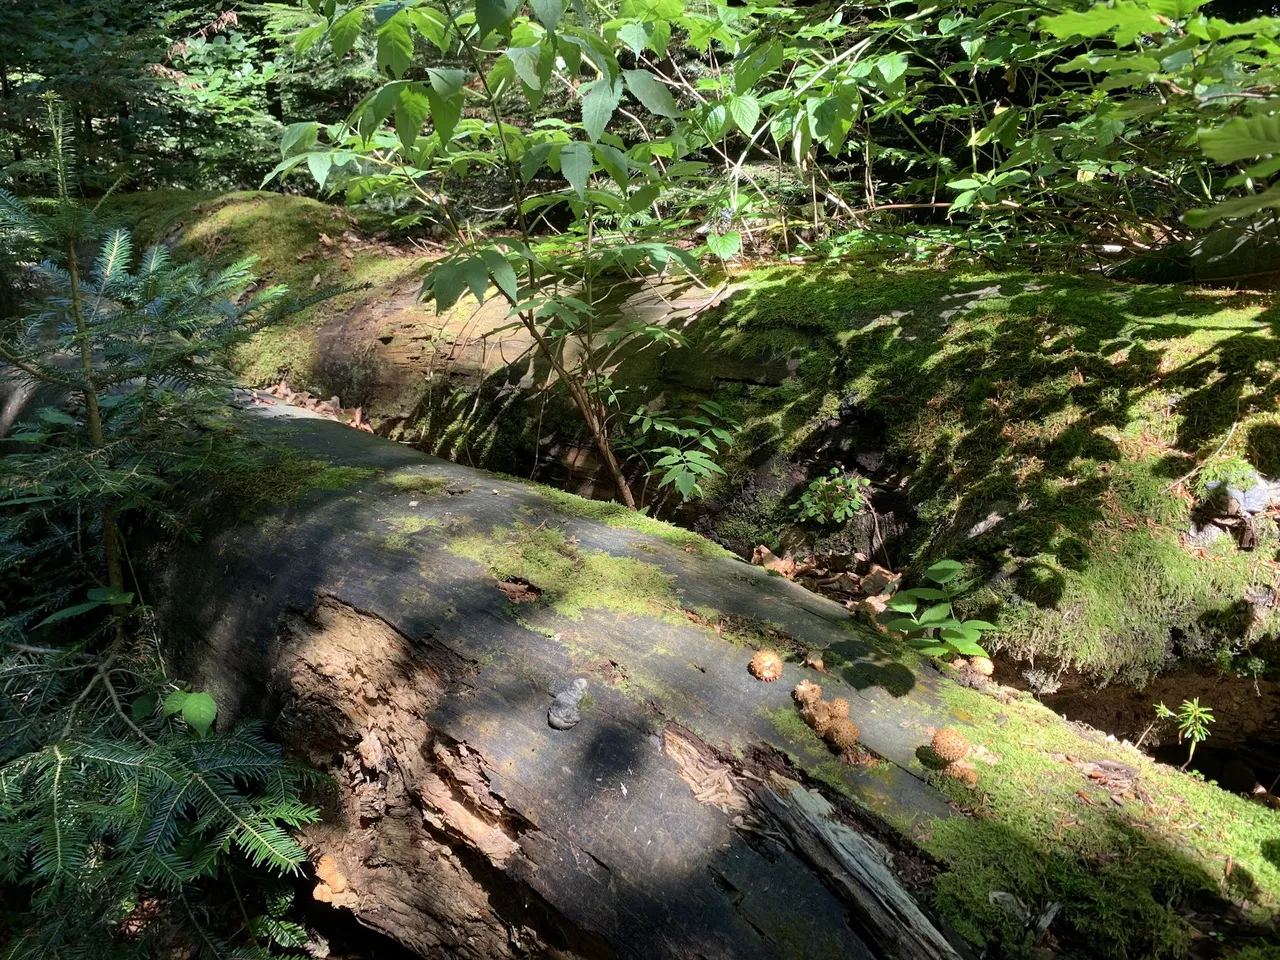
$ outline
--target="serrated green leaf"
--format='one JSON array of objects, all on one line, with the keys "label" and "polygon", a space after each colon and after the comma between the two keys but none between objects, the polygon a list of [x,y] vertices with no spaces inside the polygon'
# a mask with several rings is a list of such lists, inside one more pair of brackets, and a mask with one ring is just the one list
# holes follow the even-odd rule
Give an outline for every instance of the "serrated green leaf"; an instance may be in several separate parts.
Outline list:
[{"label": "serrated green leaf", "polygon": [[582,120],[589,139],[593,142],[597,141],[603,133],[620,101],[622,94],[622,86],[619,80],[603,76],[587,85],[581,99]]},{"label": "serrated green leaf", "polygon": [[333,165],[332,155],[328,152],[313,152],[306,155],[307,166],[318,187],[323,190],[329,174]]},{"label": "serrated green leaf", "polygon": [[576,142],[565,145],[560,152],[559,161],[562,174],[577,193],[580,199],[585,201],[587,181],[592,167],[592,153],[589,145],[582,142]]},{"label": "serrated green leaf", "polygon": [[565,8],[564,0],[529,0],[529,5],[533,10],[536,18],[550,33],[554,33],[557,29]]},{"label": "serrated green leaf", "polygon": [[154,715],[159,701],[158,694],[152,692],[140,696],[134,699],[131,705],[131,715],[133,720],[140,723]]},{"label": "serrated green leaf", "polygon": [[930,566],[925,572],[925,576],[936,583],[946,583],[951,581],[963,571],[963,565],[957,561],[948,559],[939,561]]},{"label": "serrated green leaf", "polygon": [[754,132],[760,116],[760,103],[755,97],[748,95],[734,96],[728,103],[728,112],[738,129],[745,135],[749,136]]},{"label": "serrated green leaf", "polygon": [[185,690],[174,690],[167,695],[163,703],[162,712],[163,716],[167,718],[181,711],[189,695]]},{"label": "serrated green leaf", "polygon": [[535,90],[541,90],[543,81],[539,75],[539,62],[541,50],[539,45],[524,47],[509,47],[503,53],[511,62],[516,74],[524,84]]},{"label": "serrated green leaf", "polygon": [[506,23],[518,9],[519,0],[476,0],[475,7],[475,18],[481,39]]},{"label": "serrated green leaf", "polygon": [[1199,137],[1201,145],[1206,155],[1220,163],[1231,163],[1268,154],[1280,154],[1280,112],[1246,117],[1236,117],[1216,129],[1200,131]]},{"label": "serrated green leaf", "polygon": [[379,29],[377,36],[377,64],[380,71],[389,69],[394,77],[398,79],[402,77],[411,62],[413,53],[413,34],[410,29],[408,19],[401,14],[384,23]]},{"label": "serrated green leaf", "polygon": [[480,254],[496,286],[509,298],[513,301],[519,301],[517,279],[514,269],[511,264],[501,252],[495,249],[484,249]]},{"label": "serrated green leaf", "polygon": [[397,135],[406,150],[410,150],[421,133],[426,119],[430,114],[430,102],[424,85],[416,83],[402,89],[395,110],[395,127]]},{"label": "serrated green leaf", "polygon": [[626,70],[624,76],[627,88],[631,93],[649,112],[659,116],[674,118],[682,115],[669,89],[647,70]]},{"label": "serrated green leaf", "polygon": [[359,37],[364,17],[364,12],[363,8],[358,7],[349,11],[334,21],[330,29],[330,41],[335,57],[341,59],[349,52]]},{"label": "serrated green leaf", "polygon": [[1183,220],[1190,226],[1200,228],[1209,226],[1221,219],[1232,219],[1250,217],[1264,209],[1280,209],[1280,183],[1259,194],[1232,198],[1211,208],[1187,212]]},{"label": "serrated green leaf", "polygon": [[310,150],[317,140],[319,125],[315,122],[292,123],[285,128],[281,141],[281,154],[284,159],[296,154]]}]

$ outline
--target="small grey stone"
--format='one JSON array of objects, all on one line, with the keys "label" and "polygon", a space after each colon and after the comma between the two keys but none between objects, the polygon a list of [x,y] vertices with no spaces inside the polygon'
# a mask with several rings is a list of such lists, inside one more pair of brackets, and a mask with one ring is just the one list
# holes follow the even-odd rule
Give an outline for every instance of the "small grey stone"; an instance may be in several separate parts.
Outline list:
[{"label": "small grey stone", "polygon": [[588,684],[586,678],[576,678],[569,687],[556,694],[552,704],[548,710],[548,722],[551,727],[558,730],[566,730],[577,724],[581,719],[579,704],[586,693]]}]

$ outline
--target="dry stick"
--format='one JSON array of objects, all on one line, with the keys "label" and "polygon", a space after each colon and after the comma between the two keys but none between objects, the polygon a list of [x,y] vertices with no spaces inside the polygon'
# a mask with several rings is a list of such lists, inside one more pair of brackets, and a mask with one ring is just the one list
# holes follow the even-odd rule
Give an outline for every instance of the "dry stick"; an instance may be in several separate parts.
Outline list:
[{"label": "dry stick", "polygon": [[1170,492],[1179,484],[1188,480],[1197,474],[1223,451],[1232,438],[1239,425],[1239,419],[1232,426],[1225,439],[1211,456],[1207,458],[1190,471],[1173,481],[1165,488],[1165,492]]}]

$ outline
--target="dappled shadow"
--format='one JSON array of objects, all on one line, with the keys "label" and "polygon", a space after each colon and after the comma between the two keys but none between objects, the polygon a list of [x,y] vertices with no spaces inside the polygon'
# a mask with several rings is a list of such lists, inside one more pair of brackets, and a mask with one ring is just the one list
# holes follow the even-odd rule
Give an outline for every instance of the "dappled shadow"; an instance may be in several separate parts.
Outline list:
[{"label": "dappled shadow", "polygon": [[[932,679],[915,677],[833,605],[755,567],[693,554],[654,538],[557,512],[536,490],[469,471],[323,421],[283,436],[306,455],[381,471],[409,469],[456,480],[457,497],[442,487],[408,494],[374,474],[341,491],[314,491],[296,506],[268,511],[279,523],[230,524],[202,546],[155,558],[169,640],[179,649],[172,675],[214,690],[225,717],[274,714],[290,672],[278,632],[282,618],[329,595],[359,618],[391,626],[403,640],[362,650],[356,671],[322,656],[310,665],[327,684],[293,709],[301,721],[331,714],[332,724],[299,722],[289,729],[296,748],[351,758],[369,772],[338,784],[369,799],[349,802],[343,831],[370,831],[360,858],[342,859],[365,899],[357,908],[367,923],[413,923],[447,937],[453,863],[489,893],[479,912],[455,918],[470,937],[513,931],[585,957],[870,957],[862,932],[819,873],[768,830],[736,832],[728,815],[698,801],[659,738],[673,721],[732,759],[763,742],[786,754],[846,810],[849,796],[894,824],[926,825],[961,869],[937,878],[937,901],[953,924],[1015,950],[1022,929],[988,901],[993,889],[1010,891],[1038,909],[1057,897],[1066,907],[1051,931],[1069,945],[1095,935],[1109,949],[1151,955],[1180,912],[1194,908],[1229,939],[1236,919],[1215,895],[1218,881],[1158,838],[1113,819],[1115,858],[1084,863],[1033,825],[950,815],[942,796],[924,783],[918,751],[927,727],[943,716]],[[744,669],[750,654],[683,616],[641,616],[600,607],[571,617],[546,604],[510,604],[485,566],[449,551],[454,539],[468,534],[514,536],[515,524],[560,531],[581,548],[642,557],[670,572],[680,605],[751,616],[840,656],[824,685],[827,696],[846,694],[866,745],[891,761],[867,772],[843,764],[800,722],[788,689],[799,668],[789,664],[782,684],[759,684]],[[460,759],[480,753],[498,824],[521,850],[501,867],[478,852],[460,827],[427,808],[377,808],[397,796],[379,770],[421,774],[436,743]],[[578,727],[556,732],[545,723],[551,693],[576,676],[589,676],[591,697]],[[430,735],[363,722],[373,705],[409,711],[426,690],[435,700],[421,718]],[[387,519],[407,510],[412,495],[415,514],[434,521],[412,536],[408,549],[386,549],[381,535]],[[371,739],[394,751],[393,765],[380,760]],[[378,914],[376,904],[393,896],[399,913]],[[470,782],[451,795],[462,802],[481,787]],[[598,669],[604,661],[620,679],[614,683]],[[911,682],[890,690],[895,675]]]},{"label": "dappled shadow", "polygon": [[[813,464],[809,477],[848,458],[846,436],[868,422],[884,425],[880,442],[918,514],[898,556],[949,556],[978,561],[1014,584],[1024,599],[1049,608],[1063,600],[1064,573],[1084,569],[1136,524],[1165,523],[1177,509],[1164,487],[1210,453],[1235,422],[1274,408],[1280,393],[1280,341],[1273,334],[1275,311],[1258,312],[1258,297],[1169,287],[1137,287],[1086,277],[1011,275],[993,280],[907,271],[896,275],[818,269],[779,271],[734,294],[723,321],[709,321],[702,340],[745,356],[795,359],[797,374],[780,387],[749,392],[742,403],[764,415],[742,442],[752,444],[757,465],[786,448],[791,459]],[[1280,470],[1280,426],[1256,422],[1247,428],[1247,448],[1260,461]]]}]

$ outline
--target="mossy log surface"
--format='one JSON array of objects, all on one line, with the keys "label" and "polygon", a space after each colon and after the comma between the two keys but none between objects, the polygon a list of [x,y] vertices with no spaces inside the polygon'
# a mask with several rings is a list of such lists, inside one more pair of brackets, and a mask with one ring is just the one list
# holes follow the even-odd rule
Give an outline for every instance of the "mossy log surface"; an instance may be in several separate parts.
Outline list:
[{"label": "mossy log surface", "polygon": [[[211,691],[222,721],[263,715],[296,754],[331,773],[325,820],[304,832],[317,871],[313,896],[349,911],[424,957],[888,957],[902,954],[903,929],[876,929],[867,916],[916,917],[930,926],[914,942],[967,949],[922,897],[922,911],[900,909],[907,889],[926,889],[944,866],[924,852],[958,820],[957,791],[925,766],[931,732],[943,724],[1003,750],[1019,776],[1018,745],[1051,721],[1015,705],[990,709],[908,651],[852,620],[843,608],[728,554],[699,537],[610,506],[433,459],[383,439],[289,409],[263,419],[261,430],[299,456],[341,465],[351,483],[339,490],[318,487],[247,520],[231,519],[199,545],[154,552],[152,596],[162,597],[174,677]],[[803,678],[820,682],[827,697],[846,697],[868,754],[855,763],[832,752],[801,719],[790,691]],[[780,774],[831,802],[832,836],[867,836],[865,844],[804,842],[761,794]],[[892,909],[868,912],[846,886],[862,872],[841,860],[843,850],[876,850],[898,882]],[[554,693],[588,679],[581,721],[568,730],[553,729],[547,715]],[[757,682],[747,670],[755,646],[773,646],[787,659],[780,682]],[[1006,883],[993,859],[970,916],[978,920],[990,883]],[[1031,835],[1009,849],[1018,864],[1038,855]],[[1052,718],[1053,736],[1102,754]],[[801,664],[804,650],[822,652],[826,673]]]},{"label": "mossy log surface", "polygon": [[[323,420],[281,420],[267,429],[302,454],[378,471],[346,491],[313,491],[297,506],[233,527],[168,560],[166,620],[183,647],[174,664],[184,678],[213,691],[227,717],[267,713],[291,749],[328,769],[339,783],[328,821],[308,832],[322,878],[315,891],[426,956],[520,956],[531,944],[593,956],[872,956],[877,932],[858,929],[819,875],[774,838],[737,831],[752,786],[734,774],[713,803],[699,802],[687,780],[769,750],[779,768],[787,765],[900,827],[949,812],[943,797],[925,783],[915,752],[942,708],[932,690],[831,603],[695,540],[669,539],[571,514],[537,488],[439,461]],[[847,678],[819,677],[851,700],[866,746],[889,761],[873,768],[845,765],[803,726],[777,720],[792,713],[791,686],[815,672],[790,661],[781,682],[759,683],[746,669],[753,652],[702,623],[716,613],[764,624],[813,648],[839,647],[852,665]],[[542,599],[515,605],[491,572],[502,566],[460,556],[457,543],[519,552],[528,531],[556,532],[570,563],[592,570],[589,593],[569,608],[556,600],[580,585],[535,582]],[[590,682],[580,724],[559,732],[546,722],[552,694],[579,676]],[[700,774],[663,749],[669,727],[707,754]],[[388,549],[387,534],[404,515],[421,519],[406,543]]]}]

